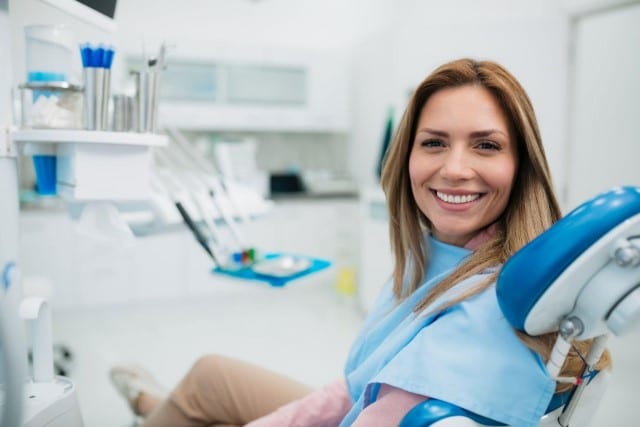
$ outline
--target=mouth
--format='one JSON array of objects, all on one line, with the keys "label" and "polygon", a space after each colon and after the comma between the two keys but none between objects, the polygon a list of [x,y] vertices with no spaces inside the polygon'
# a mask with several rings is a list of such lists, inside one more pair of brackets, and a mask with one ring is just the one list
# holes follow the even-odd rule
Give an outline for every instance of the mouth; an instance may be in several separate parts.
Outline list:
[{"label": "mouth", "polygon": [[456,194],[450,194],[435,190],[437,191],[433,191],[436,197],[446,203],[453,204],[463,204],[472,202],[480,198],[483,195],[480,193]]}]

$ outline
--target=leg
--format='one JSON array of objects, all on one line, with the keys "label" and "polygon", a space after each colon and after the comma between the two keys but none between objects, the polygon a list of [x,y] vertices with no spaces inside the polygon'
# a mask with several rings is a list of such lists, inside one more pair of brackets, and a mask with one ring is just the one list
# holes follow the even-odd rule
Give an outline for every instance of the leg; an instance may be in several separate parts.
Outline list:
[{"label": "leg", "polygon": [[311,392],[311,388],[284,376],[242,361],[217,355],[212,355],[200,358],[166,400],[155,409],[146,420],[142,427],[157,427],[166,426],[179,427],[204,426],[220,424],[233,425],[243,425]]}]

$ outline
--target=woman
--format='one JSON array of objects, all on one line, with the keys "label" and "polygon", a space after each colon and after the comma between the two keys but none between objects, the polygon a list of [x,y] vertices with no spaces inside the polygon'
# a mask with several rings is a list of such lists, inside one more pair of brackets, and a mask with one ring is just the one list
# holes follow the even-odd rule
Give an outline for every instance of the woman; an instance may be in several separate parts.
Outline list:
[{"label": "woman", "polygon": [[[179,426],[227,424],[257,427],[296,425],[303,426],[396,425],[411,407],[431,397],[444,400],[500,422],[524,427],[537,425],[556,387],[554,380],[548,376],[543,364],[550,346],[550,337],[519,339],[500,312],[493,287],[500,265],[512,254],[551,225],[561,214],[553,189],[534,111],[524,90],[510,73],[496,63],[463,59],[442,65],[422,82],[411,99],[385,161],[381,182],[388,201],[391,243],[396,260],[392,280],[383,289],[349,355],[343,379],[313,393],[302,385],[250,365],[218,356],[202,357],[166,401],[153,395],[152,382],[141,369],[115,368],[112,378],[137,412],[148,416],[144,426]],[[564,370],[573,372],[580,368],[575,360]]]}]

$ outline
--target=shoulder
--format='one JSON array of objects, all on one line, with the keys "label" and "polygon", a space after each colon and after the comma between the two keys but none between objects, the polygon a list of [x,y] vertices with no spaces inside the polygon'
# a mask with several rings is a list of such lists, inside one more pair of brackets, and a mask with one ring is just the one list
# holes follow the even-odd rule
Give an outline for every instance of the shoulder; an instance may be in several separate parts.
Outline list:
[{"label": "shoulder", "polygon": [[423,317],[421,327],[413,337],[393,358],[375,380],[410,392],[428,396],[434,396],[488,417],[517,425],[530,425],[517,418],[524,413],[533,413],[533,420],[544,410],[554,387],[553,381],[549,379],[541,360],[519,340],[513,329],[500,310],[493,283],[481,292],[432,317]]},{"label": "shoulder", "polygon": [[493,305],[498,309],[495,282],[495,274],[500,267],[489,267],[458,282],[445,291],[420,313],[421,316],[428,316],[440,312],[439,307],[450,307],[441,313],[442,314],[470,305]]}]

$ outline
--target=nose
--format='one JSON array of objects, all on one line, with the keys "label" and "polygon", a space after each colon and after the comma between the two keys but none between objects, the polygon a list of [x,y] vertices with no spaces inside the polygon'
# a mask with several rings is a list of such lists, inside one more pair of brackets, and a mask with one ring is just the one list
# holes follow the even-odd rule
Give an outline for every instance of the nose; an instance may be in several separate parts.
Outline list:
[{"label": "nose", "polygon": [[440,169],[440,174],[443,178],[451,181],[471,179],[473,176],[473,170],[469,153],[458,145],[457,147],[450,149],[443,158],[443,163]]}]

